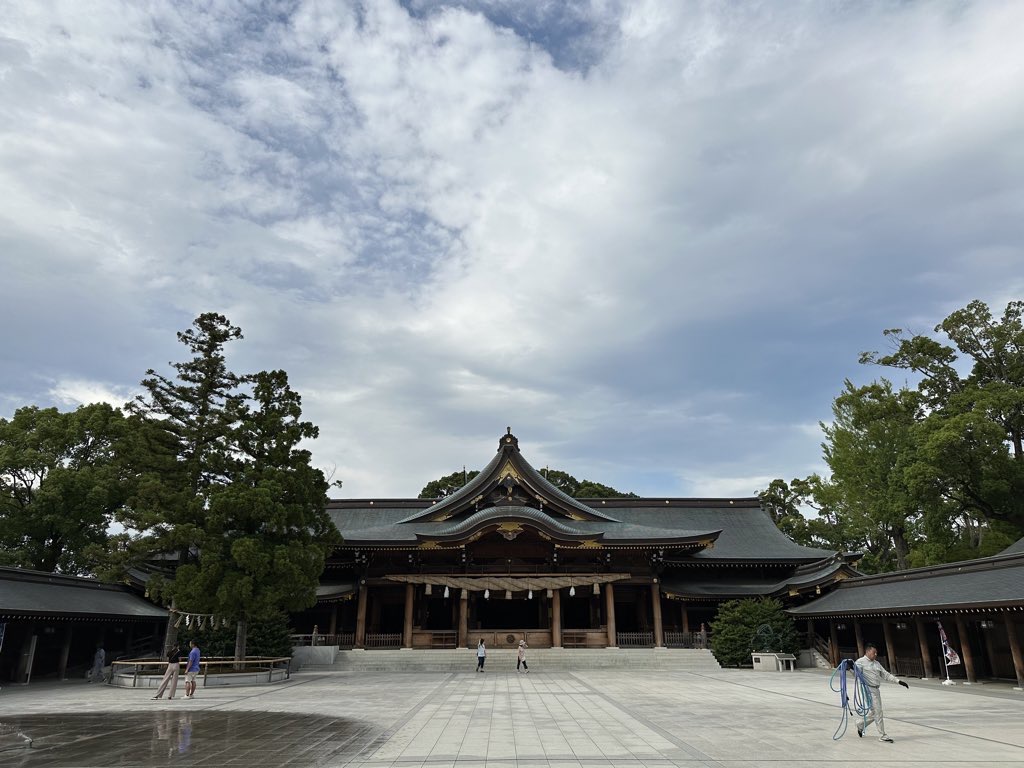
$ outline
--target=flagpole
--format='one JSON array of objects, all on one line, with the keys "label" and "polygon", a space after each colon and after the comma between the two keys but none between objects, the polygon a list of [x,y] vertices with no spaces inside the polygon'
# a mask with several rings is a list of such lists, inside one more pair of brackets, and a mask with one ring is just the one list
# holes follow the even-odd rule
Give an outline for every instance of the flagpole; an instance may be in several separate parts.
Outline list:
[{"label": "flagpole", "polygon": [[[940,635],[940,653],[942,656],[946,675],[946,679],[940,684],[952,686],[957,684],[951,680],[949,673],[949,666],[948,659],[946,652],[947,643],[943,643]],[[941,631],[941,624],[940,629]]]}]

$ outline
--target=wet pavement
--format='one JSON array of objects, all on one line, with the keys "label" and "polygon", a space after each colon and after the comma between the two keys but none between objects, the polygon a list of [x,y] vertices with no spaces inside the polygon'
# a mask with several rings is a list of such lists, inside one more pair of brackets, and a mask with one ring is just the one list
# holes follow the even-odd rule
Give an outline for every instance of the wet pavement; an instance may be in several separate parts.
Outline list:
[{"label": "wet pavement", "polygon": [[88,712],[7,717],[0,726],[0,765],[30,768],[76,766],[217,766],[221,765],[276,766],[346,765],[372,744],[382,729],[367,723],[344,719],[271,712],[228,712],[178,709],[143,713]]},{"label": "wet pavement", "polygon": [[299,672],[286,683],[264,687],[200,689],[194,700],[151,701],[152,692],[70,682],[34,684],[0,691],[0,767],[109,768],[136,766],[244,766],[250,768],[289,766],[375,768],[758,768],[794,766],[841,768],[913,766],[1019,768],[1024,762],[1024,695],[1003,685],[947,688],[912,681],[909,692],[891,685],[885,691],[886,721],[893,745],[858,737],[852,723],[843,738],[832,740],[841,715],[825,674],[810,671],[780,675],[728,669],[709,674],[621,670],[547,673],[533,669],[529,675],[498,671],[487,673],[361,673],[330,671]]}]

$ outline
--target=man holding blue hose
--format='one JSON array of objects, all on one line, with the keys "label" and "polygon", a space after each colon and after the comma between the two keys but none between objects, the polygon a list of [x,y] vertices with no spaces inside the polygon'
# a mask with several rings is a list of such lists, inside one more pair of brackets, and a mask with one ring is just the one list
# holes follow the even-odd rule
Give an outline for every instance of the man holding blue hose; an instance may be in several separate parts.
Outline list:
[{"label": "man holding blue hose", "polygon": [[880,684],[883,679],[895,683],[909,689],[909,685],[884,669],[876,659],[877,655],[877,647],[871,643],[865,645],[865,653],[855,663],[865,684],[868,688],[870,711],[863,724],[858,725],[857,732],[859,737],[863,737],[868,724],[874,722],[879,734],[879,741],[883,742],[892,743],[893,739],[886,734],[884,724],[882,699],[880,693]]}]

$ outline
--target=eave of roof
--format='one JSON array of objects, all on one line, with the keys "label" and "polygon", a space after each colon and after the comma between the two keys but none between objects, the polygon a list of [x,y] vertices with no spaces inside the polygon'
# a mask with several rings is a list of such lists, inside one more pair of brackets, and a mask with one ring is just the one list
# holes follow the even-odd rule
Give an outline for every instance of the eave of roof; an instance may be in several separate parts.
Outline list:
[{"label": "eave of roof", "polygon": [[145,619],[167,619],[167,610],[152,604],[132,592],[124,585],[102,583],[92,579],[4,567],[0,571],[0,616],[13,617],[47,617],[77,619],[100,618]]},{"label": "eave of roof", "polygon": [[807,604],[788,610],[793,616],[865,615],[897,612],[924,613],[955,609],[1024,607],[1024,554],[1016,555],[1003,555],[904,571],[848,579],[832,592]]}]

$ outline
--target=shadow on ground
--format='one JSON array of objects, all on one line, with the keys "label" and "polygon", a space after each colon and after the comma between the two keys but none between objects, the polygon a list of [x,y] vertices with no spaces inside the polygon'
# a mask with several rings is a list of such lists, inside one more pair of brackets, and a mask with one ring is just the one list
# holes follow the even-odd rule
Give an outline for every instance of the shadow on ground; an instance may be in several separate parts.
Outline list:
[{"label": "shadow on ground", "polygon": [[360,721],[288,713],[250,712],[191,711],[178,708],[145,713],[80,713],[7,717],[0,725],[0,765],[33,768],[71,766],[93,768],[140,766],[212,766],[230,764],[255,768],[275,766],[327,766],[347,763],[374,744],[381,729]]}]

